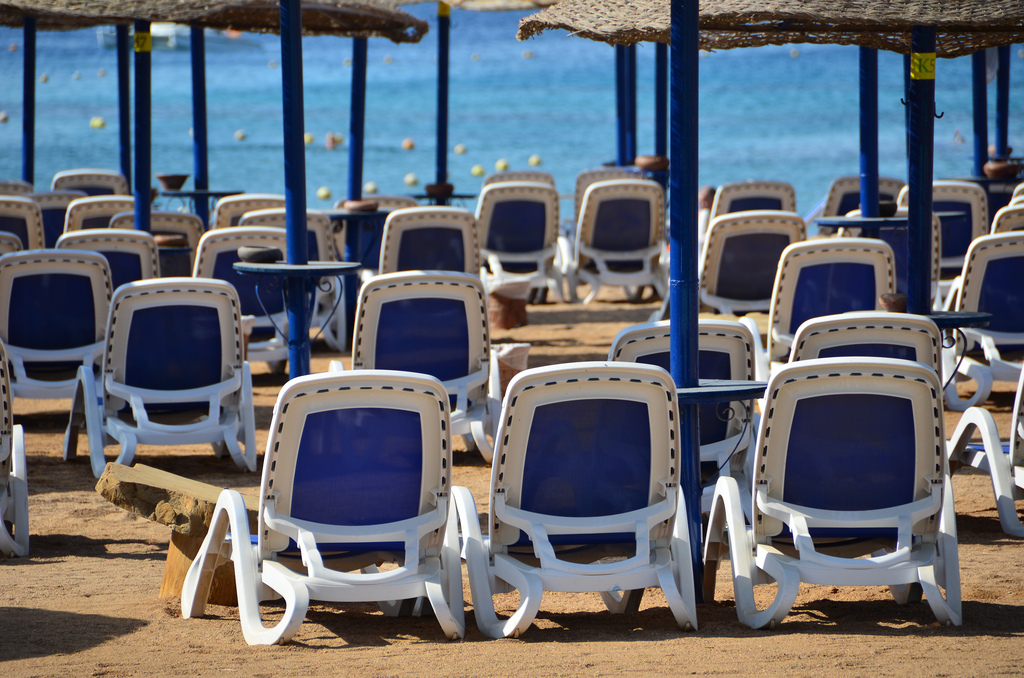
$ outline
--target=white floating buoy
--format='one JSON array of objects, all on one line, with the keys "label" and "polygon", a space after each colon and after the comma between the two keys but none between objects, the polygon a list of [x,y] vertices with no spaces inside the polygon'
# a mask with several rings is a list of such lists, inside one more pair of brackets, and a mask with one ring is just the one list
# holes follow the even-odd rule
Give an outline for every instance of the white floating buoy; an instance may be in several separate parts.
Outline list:
[{"label": "white floating buoy", "polygon": [[459,143],[454,146],[453,151],[455,154],[460,155],[464,154],[467,150],[465,144]]},{"label": "white floating buoy", "polygon": [[522,58],[525,59],[530,59],[534,58],[535,54],[533,51],[529,50],[524,50],[522,53]]},{"label": "white floating buoy", "polygon": [[0,111],[0,123],[4,123],[8,122],[9,118],[9,117],[6,111]]},{"label": "white floating buoy", "polygon": [[106,73],[106,71],[104,68],[100,68],[97,73],[98,78],[99,77],[105,77]]},{"label": "white floating buoy", "polygon": [[48,74],[44,73],[40,76],[39,81],[41,83],[47,83],[49,79]]},{"label": "white floating buoy", "polygon": [[796,58],[800,56],[800,51],[796,48],[792,48],[789,53],[789,54],[791,58]]},{"label": "white floating buoy", "polygon": [[314,139],[315,139],[313,134],[309,132],[305,132],[303,136],[304,142],[305,144],[309,144],[313,143]]},{"label": "white floating buoy", "polygon": [[90,120],[89,124],[90,128],[97,129],[103,129],[106,125],[105,120],[100,116],[93,116]]},{"label": "white floating buoy", "polygon": [[480,164],[476,164],[472,166],[471,171],[472,176],[483,176],[485,172],[484,166]]},{"label": "white floating buoy", "polygon": [[81,76],[81,75],[78,71],[74,71],[70,77],[74,80],[79,80]]},{"label": "white floating buoy", "polygon": [[352,63],[352,59],[346,57],[343,61],[343,65],[347,67],[351,67]]},{"label": "white floating buoy", "polygon": [[538,154],[531,154],[528,159],[528,164],[531,166],[538,166],[542,164],[542,157]]},{"label": "white floating buoy", "polygon": [[383,57],[383,63],[388,64],[392,64],[393,62],[393,57],[389,55],[387,55]]},{"label": "white floating buoy", "polygon": [[234,132],[234,139],[238,141],[242,141],[246,139],[246,135],[245,130],[239,129]]},{"label": "white floating buoy", "polygon": [[507,160],[503,158],[499,158],[495,163],[495,169],[498,171],[504,171],[509,168],[509,164]]},{"label": "white floating buoy", "polygon": [[316,193],[316,197],[321,200],[327,200],[331,199],[332,195],[331,191],[327,186],[322,186],[317,189]]},{"label": "white floating buoy", "polygon": [[410,138],[405,138],[401,143],[401,148],[404,150],[413,150],[415,147],[414,139]]},{"label": "white floating buoy", "polygon": [[405,185],[410,186],[416,186],[419,182],[418,177],[413,173],[407,173],[404,178]]},{"label": "white floating buoy", "polygon": [[367,181],[363,187],[363,194],[375,194],[378,192],[378,188],[377,184],[373,181]]}]

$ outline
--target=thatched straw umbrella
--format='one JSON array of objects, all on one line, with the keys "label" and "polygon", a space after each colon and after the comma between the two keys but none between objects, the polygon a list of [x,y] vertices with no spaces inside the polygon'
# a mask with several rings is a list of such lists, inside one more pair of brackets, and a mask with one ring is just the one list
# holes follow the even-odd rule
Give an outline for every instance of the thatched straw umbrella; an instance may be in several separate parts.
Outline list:
[{"label": "thatched straw umbrella", "polygon": [[[289,264],[306,264],[306,214],[301,41],[301,33],[347,35],[363,38],[381,35],[397,42],[416,42],[426,31],[426,24],[402,11],[386,0],[316,0],[301,6],[299,0],[282,0],[275,2],[255,0],[8,0],[5,6],[14,11],[47,17],[76,17],[89,21],[122,24],[134,21],[136,60],[136,169],[135,174],[136,228],[149,229],[150,139],[150,59],[149,24],[154,21],[185,23],[200,27],[281,33],[284,124],[286,219]],[[285,281],[289,320],[289,369],[292,377],[309,373],[310,351],[307,298],[309,284],[307,278],[290,278]]]},{"label": "thatched straw umbrella", "polygon": [[[565,0],[521,21],[518,37],[523,40],[544,30],[560,29],[585,38],[616,44],[634,44],[643,40],[672,43],[672,154],[670,194],[672,373],[679,387],[697,387],[697,315],[696,236],[698,48],[719,49],[770,44],[809,43],[851,44],[900,52],[911,56],[909,139],[910,233],[908,310],[927,313],[929,289],[928,236],[931,220],[931,186],[934,102],[934,58],[959,56],[990,47],[1010,44],[1024,40],[1024,0],[742,0]],[[698,447],[694,407],[684,407],[683,438],[694,452],[693,462],[682,476],[690,515],[696,591],[701,589]]]}]

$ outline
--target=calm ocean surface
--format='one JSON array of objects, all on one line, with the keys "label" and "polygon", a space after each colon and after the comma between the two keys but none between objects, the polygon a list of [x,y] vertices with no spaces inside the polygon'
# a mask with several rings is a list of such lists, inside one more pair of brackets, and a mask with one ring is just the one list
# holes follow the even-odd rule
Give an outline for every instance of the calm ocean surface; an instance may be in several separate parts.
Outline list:
[{"label": "calm ocean surface", "polygon": [[[482,179],[471,175],[472,165],[481,164],[490,174],[501,157],[514,169],[526,169],[532,153],[542,156],[541,168],[554,174],[561,194],[571,194],[576,173],[615,159],[614,53],[609,46],[552,32],[522,44],[513,37],[522,12],[481,13],[452,10],[449,144],[465,144],[465,154],[449,156],[449,178],[458,192],[477,193]],[[700,62],[700,181],[709,185],[751,178],[787,180],[795,185],[800,212],[810,211],[835,176],[858,173],[857,48],[802,45],[726,51],[705,55]],[[118,168],[116,51],[99,47],[94,30],[38,34],[37,76],[48,80],[37,85],[36,186],[44,191],[56,170],[82,166]],[[280,49],[277,36],[245,35],[248,46],[208,47],[207,72],[211,188],[283,192]],[[419,45],[397,45],[382,39],[370,40],[364,181],[375,181],[382,193],[417,192],[434,180],[436,49],[434,4],[409,8],[430,21],[432,30]],[[346,192],[351,40],[319,36],[304,40],[305,128],[316,140],[306,148],[309,206],[328,207]],[[153,172],[192,173],[189,52],[165,50],[153,52]],[[935,178],[970,175],[972,126],[969,58],[938,61],[936,110],[945,114],[935,122]],[[902,57],[882,52],[879,59],[880,173],[906,179]],[[0,107],[10,118],[0,126],[0,178],[21,176],[21,113],[22,31],[0,28],[0,46],[17,45],[17,51],[0,50]],[[639,48],[639,153],[653,153],[653,45]],[[1013,48],[1009,144],[1024,148],[1024,61]],[[329,151],[323,140],[328,132],[344,135],[346,142]],[[994,82],[990,87],[990,140],[994,140]],[[419,177],[420,186],[411,190],[403,182],[409,172]],[[93,115],[106,119],[105,129],[89,128]],[[331,189],[331,201],[315,197],[321,186]],[[416,141],[412,151],[400,148],[405,137]],[[244,130],[245,140],[235,140],[235,130]]]}]

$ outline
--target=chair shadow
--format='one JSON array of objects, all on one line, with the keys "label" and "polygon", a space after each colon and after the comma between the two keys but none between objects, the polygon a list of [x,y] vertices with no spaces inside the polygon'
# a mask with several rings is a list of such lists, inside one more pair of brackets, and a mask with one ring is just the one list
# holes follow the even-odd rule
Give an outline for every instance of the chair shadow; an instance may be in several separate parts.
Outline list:
[{"label": "chair shadow", "polygon": [[349,647],[376,647],[391,646],[399,637],[404,642],[436,643],[444,640],[444,635],[428,604],[422,616],[409,616],[389,617],[382,615],[375,603],[349,603],[334,605],[313,602],[306,615],[304,626],[313,623],[324,628],[325,634],[293,642],[310,648],[333,647],[337,644],[328,639],[341,639]]},{"label": "chair shadow", "polygon": [[[74,534],[48,534],[38,535],[32,534],[31,539],[31,558],[13,558],[4,562],[3,567],[30,567],[34,565],[46,565],[48,559],[62,559],[73,553],[77,557],[89,558],[163,562],[166,558],[166,544],[159,544],[147,539],[96,539]],[[119,548],[112,551],[110,547],[121,545],[137,545],[141,547],[150,547],[150,551],[134,553],[128,553]],[[0,619],[6,619],[0,614]]]},{"label": "chair shadow", "polygon": [[0,619],[4,620],[4,642],[0,644],[0,662],[22,659],[38,658],[54,655],[69,655],[95,647],[114,639],[125,636],[146,625],[146,621],[94,614],[87,614],[22,607],[0,607]]}]

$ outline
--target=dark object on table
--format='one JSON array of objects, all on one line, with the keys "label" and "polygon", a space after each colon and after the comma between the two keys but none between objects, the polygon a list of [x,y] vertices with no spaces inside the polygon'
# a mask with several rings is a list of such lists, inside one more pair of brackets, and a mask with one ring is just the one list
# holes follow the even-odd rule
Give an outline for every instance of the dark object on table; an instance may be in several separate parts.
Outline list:
[{"label": "dark object on table", "polygon": [[1009,179],[1017,177],[1022,167],[1018,164],[1007,160],[992,159],[985,163],[983,167],[983,172],[987,178],[992,178]]},{"label": "dark object on table", "polygon": [[425,186],[425,191],[427,195],[433,198],[446,198],[451,196],[454,191],[454,186],[450,183],[434,183]]},{"label": "dark object on table", "polygon": [[649,172],[657,172],[666,171],[669,167],[669,160],[666,156],[648,155],[637,155],[634,161],[634,165],[641,170]]},{"label": "dark object on table", "polygon": [[346,200],[343,204],[343,208],[352,212],[376,212],[378,209],[378,203],[373,200]]},{"label": "dark object on table", "polygon": [[890,312],[905,313],[907,309],[907,295],[904,293],[884,293],[879,298],[879,302],[883,310]]},{"label": "dark object on table", "polygon": [[879,201],[879,216],[888,218],[895,216],[898,206],[896,201]]},{"label": "dark object on table", "polygon": [[273,263],[281,261],[283,257],[282,251],[278,248],[269,247],[243,246],[238,248],[237,252],[239,257],[243,262],[254,263]]},{"label": "dark object on table", "polygon": [[175,191],[181,189],[189,177],[191,175],[185,174],[157,174],[155,175],[164,191]]}]

